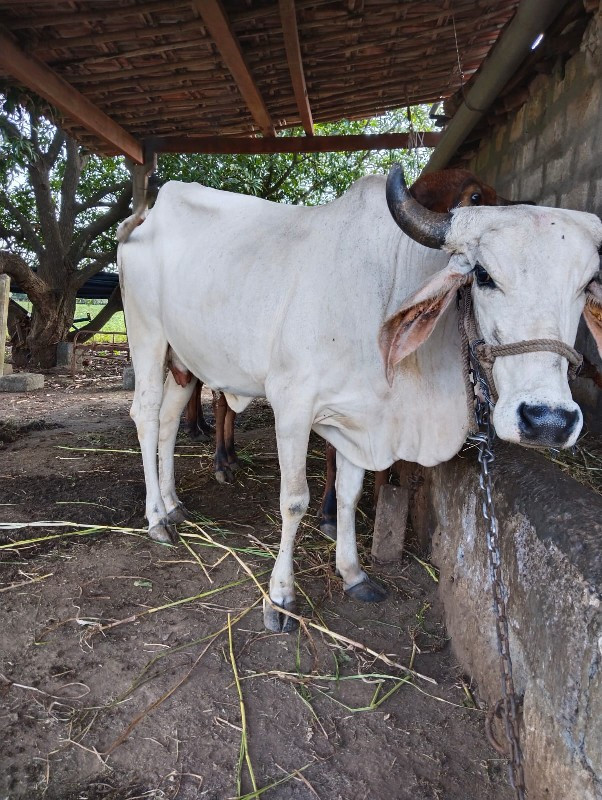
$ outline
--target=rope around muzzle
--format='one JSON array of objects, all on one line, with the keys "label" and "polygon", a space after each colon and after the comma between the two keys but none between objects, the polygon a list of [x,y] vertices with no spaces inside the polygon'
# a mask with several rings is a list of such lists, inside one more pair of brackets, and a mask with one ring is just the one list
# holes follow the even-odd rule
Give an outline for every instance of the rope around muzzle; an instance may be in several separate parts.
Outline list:
[{"label": "rope around muzzle", "polygon": [[488,387],[484,387],[494,404],[498,401],[498,395],[493,376],[493,368],[496,358],[506,356],[519,355],[536,352],[553,352],[569,361],[568,377],[571,381],[579,374],[583,361],[583,356],[573,347],[557,339],[535,339],[500,345],[493,345],[485,343],[478,328],[472,305],[472,299],[470,285],[459,290],[459,326],[462,349],[462,367],[468,407],[469,433],[474,435],[478,429],[474,412],[475,390],[478,391],[479,387],[475,387],[471,379],[471,358],[478,361],[485,374]]}]

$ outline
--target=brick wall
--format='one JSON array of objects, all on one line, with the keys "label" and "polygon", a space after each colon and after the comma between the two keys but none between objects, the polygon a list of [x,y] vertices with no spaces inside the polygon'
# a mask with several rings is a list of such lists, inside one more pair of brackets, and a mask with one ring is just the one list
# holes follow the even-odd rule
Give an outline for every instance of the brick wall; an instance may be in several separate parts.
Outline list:
[{"label": "brick wall", "polygon": [[[602,216],[602,12],[598,12],[586,30],[580,51],[564,64],[559,63],[551,74],[537,76],[529,86],[530,100],[505,122],[492,129],[487,137],[481,140],[478,153],[465,165],[494,187],[501,195],[514,199],[534,200],[537,204],[589,211]],[[602,433],[602,393],[591,381],[579,379],[574,386],[574,395],[584,410],[589,427]],[[582,325],[576,345],[602,370],[602,364],[592,339]]]}]

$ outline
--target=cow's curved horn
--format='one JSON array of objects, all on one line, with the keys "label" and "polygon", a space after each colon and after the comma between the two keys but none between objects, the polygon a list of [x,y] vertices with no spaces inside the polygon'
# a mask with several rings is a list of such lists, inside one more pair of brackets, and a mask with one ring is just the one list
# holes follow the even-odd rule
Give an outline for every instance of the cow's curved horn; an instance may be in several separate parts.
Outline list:
[{"label": "cow's curved horn", "polygon": [[402,231],[416,241],[425,246],[435,249],[441,249],[449,231],[452,217],[452,213],[442,213],[430,211],[415,200],[410,193],[406,184],[402,167],[395,163],[389,172],[387,180],[386,195],[389,209],[395,221]]}]

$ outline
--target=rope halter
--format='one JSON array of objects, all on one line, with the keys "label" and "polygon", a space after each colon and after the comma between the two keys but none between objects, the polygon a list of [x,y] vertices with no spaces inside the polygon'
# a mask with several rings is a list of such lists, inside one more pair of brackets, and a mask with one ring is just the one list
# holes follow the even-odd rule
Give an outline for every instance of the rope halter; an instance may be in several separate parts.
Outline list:
[{"label": "rope halter", "polygon": [[578,374],[583,362],[583,356],[573,347],[557,339],[532,339],[508,344],[494,345],[488,344],[482,339],[474,314],[470,284],[459,290],[458,297],[460,314],[459,321],[463,361],[463,375],[467,396],[470,433],[476,432],[476,422],[474,418],[474,408],[475,388],[470,376],[470,367],[471,357],[477,361],[482,368],[488,385],[483,388],[494,405],[499,399],[493,376],[493,368],[496,358],[543,351],[552,352],[567,359],[569,363],[568,378],[572,381]]}]

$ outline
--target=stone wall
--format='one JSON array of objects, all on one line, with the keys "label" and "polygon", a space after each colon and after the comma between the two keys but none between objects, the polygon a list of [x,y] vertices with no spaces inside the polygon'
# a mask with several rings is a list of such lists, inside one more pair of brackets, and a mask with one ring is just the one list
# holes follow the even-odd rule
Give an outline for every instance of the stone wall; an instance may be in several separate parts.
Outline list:
[{"label": "stone wall", "polygon": [[[508,592],[508,615],[516,691],[524,695],[524,711],[521,737],[530,800],[599,800],[602,796],[602,583],[602,498],[565,475],[539,454],[497,443],[494,470],[494,495],[500,526],[502,569]],[[486,535],[480,512],[477,463],[473,449],[429,471],[424,487],[432,505],[428,528],[434,530],[432,560],[440,568],[440,589],[453,648],[463,665],[477,681],[481,695],[492,705],[501,695],[497,648],[488,573]]]},{"label": "stone wall", "polygon": [[[538,76],[529,85],[529,101],[505,122],[493,128],[488,136],[481,140],[478,153],[465,165],[507,198],[532,200],[539,204],[588,211],[602,216],[602,11],[598,11],[588,26],[579,52],[565,63],[560,60],[551,74]],[[602,393],[588,380],[578,380],[575,385],[575,397],[583,407],[589,428],[602,432]],[[578,336],[577,347],[601,370],[602,363],[589,333],[583,328]]]}]

